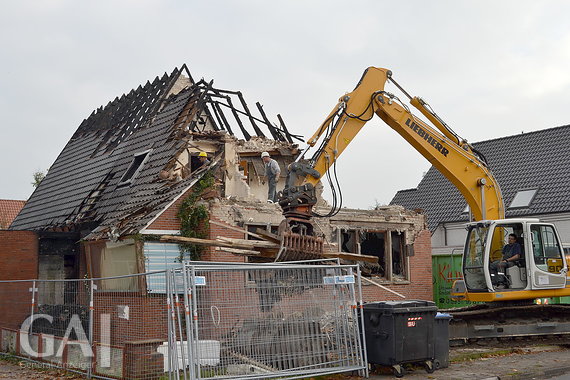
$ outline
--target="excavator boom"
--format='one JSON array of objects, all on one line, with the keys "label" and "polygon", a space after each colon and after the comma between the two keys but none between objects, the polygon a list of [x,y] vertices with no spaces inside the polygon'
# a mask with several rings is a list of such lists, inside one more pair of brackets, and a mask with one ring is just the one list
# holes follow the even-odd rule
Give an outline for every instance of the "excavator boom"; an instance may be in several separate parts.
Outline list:
[{"label": "excavator boom", "polygon": [[[295,163],[291,166],[285,189],[281,194],[280,202],[285,216],[290,218],[310,220],[312,213],[312,206],[317,202],[313,187],[329,170],[366,123],[376,115],[397,132],[444,175],[449,181],[455,185],[465,198],[470,208],[474,220],[493,219],[504,219],[504,207],[499,186],[481,155],[476,152],[467,142],[459,137],[436,115],[422,99],[415,97],[410,97],[410,103],[414,106],[436,126],[434,128],[410,112],[410,108],[393,94],[385,91],[385,84],[389,81],[393,81],[391,71],[381,68],[369,67],[353,91],[341,97],[324,122],[307,142],[310,148],[318,147],[311,158],[306,158],[308,150],[302,153]],[[409,96],[402,88],[405,95]]]}]

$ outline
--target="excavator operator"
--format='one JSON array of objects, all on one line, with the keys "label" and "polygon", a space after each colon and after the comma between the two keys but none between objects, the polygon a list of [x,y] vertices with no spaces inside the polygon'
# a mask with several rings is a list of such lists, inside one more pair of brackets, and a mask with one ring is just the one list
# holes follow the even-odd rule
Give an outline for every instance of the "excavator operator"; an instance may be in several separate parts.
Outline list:
[{"label": "excavator operator", "polygon": [[490,264],[491,275],[491,279],[494,286],[499,289],[508,287],[508,282],[504,273],[506,269],[515,265],[515,262],[521,258],[521,247],[517,240],[516,234],[512,233],[508,237],[508,244],[505,245],[502,250],[502,259],[494,261]]}]

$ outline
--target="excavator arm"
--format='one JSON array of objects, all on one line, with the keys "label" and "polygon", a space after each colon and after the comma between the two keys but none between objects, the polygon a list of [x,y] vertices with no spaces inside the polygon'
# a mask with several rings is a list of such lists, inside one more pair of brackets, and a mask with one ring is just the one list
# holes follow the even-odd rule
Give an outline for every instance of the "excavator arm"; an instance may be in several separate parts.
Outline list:
[{"label": "excavator arm", "polygon": [[[284,214],[290,225],[297,226],[304,223],[309,226],[316,200],[315,185],[329,170],[365,124],[376,115],[397,132],[434,166],[461,192],[470,208],[474,220],[493,219],[504,219],[504,207],[499,186],[488,168],[483,156],[464,140],[455,134],[431,109],[421,98],[409,96],[393,79],[391,71],[381,68],[369,67],[353,91],[341,97],[325,121],[308,141],[308,148],[300,154],[296,161],[290,165],[285,189],[280,194],[280,203]],[[431,126],[411,113],[409,107],[392,94],[383,90],[387,81],[394,83],[409,99],[411,104],[421,112],[435,127]],[[305,158],[311,150],[316,150],[311,158]],[[311,228],[303,228],[303,233],[311,234]]]}]

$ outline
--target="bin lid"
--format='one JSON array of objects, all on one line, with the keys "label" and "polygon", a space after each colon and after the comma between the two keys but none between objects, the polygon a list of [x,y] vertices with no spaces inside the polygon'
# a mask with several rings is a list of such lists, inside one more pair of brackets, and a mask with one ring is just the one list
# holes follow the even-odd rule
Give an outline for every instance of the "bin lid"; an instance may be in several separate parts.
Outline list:
[{"label": "bin lid", "polygon": [[401,301],[380,301],[367,303],[363,305],[364,311],[381,311],[379,310],[388,311],[392,311],[396,312],[407,311],[411,312],[418,311],[436,311],[437,309],[435,302],[431,301],[421,300],[405,300]]}]

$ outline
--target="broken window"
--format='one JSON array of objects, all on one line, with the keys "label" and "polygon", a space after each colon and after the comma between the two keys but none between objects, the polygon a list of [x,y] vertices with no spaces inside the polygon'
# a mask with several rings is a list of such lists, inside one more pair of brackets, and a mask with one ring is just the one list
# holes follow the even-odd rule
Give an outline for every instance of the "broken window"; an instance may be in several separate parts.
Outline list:
[{"label": "broken window", "polygon": [[385,236],[384,232],[362,232],[359,234],[360,240],[360,253],[365,255],[374,256],[378,257],[378,266],[373,267],[370,274],[376,275],[383,277],[389,278],[386,273]]},{"label": "broken window", "polygon": [[[276,235],[278,232],[278,225],[273,225],[269,223],[264,223],[266,224],[246,224],[246,228],[248,232],[255,233],[259,233],[259,230],[264,231],[268,233]],[[252,240],[263,240],[251,235],[247,235],[245,239]]]},{"label": "broken window", "polygon": [[130,184],[132,181],[138,174],[142,168],[148,157],[150,152],[150,150],[143,152],[135,154],[135,155],[128,169],[123,175],[120,180],[118,186],[124,186]]},{"label": "broken window", "polygon": [[341,230],[341,252],[354,253],[359,253],[357,249],[357,242],[356,231],[352,230]]},{"label": "broken window", "polygon": [[[277,235],[278,231],[278,225],[273,225],[269,223],[263,224],[259,223],[257,224],[248,224],[244,225],[244,229],[245,229],[249,232],[259,234],[261,230],[274,235]],[[274,258],[247,256],[245,261],[252,263],[260,263],[273,262]],[[248,234],[246,236],[246,240],[264,240]],[[252,281],[250,273],[248,273],[246,277],[248,281]]]},{"label": "broken window", "polygon": [[339,229],[338,232],[339,251],[378,257],[378,264],[364,264],[366,271],[370,275],[380,277],[389,280],[400,280],[408,278],[408,261],[406,252],[413,248],[406,246],[405,232],[393,231],[369,231],[354,229]]},{"label": "broken window", "polygon": [[405,254],[406,250],[405,239],[404,240],[405,235],[403,233],[396,231],[391,231],[392,253],[392,273],[393,277],[407,278],[406,263]]}]

